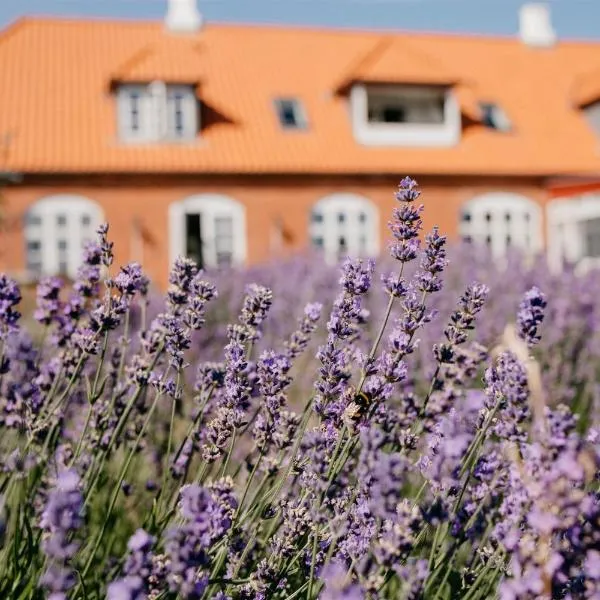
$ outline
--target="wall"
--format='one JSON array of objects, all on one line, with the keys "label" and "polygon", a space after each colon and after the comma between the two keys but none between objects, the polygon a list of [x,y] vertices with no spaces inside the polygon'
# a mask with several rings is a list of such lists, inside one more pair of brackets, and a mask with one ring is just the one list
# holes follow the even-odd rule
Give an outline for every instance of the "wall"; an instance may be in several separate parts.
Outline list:
[{"label": "wall", "polygon": [[[271,254],[271,226],[278,217],[293,236],[285,251],[286,255],[307,246],[310,209],[315,202],[330,193],[345,192],[364,195],[376,204],[380,210],[382,249],[388,239],[387,223],[394,205],[394,193],[402,175],[373,177],[325,177],[299,176],[163,177],[134,175],[115,177],[100,176],[78,177],[26,177],[21,184],[5,188],[2,208],[4,227],[0,242],[0,269],[17,275],[24,271],[24,243],[21,230],[23,215],[31,204],[49,195],[63,193],[82,195],[100,204],[110,225],[110,238],[115,241],[116,264],[122,264],[131,260],[140,260],[152,280],[163,287],[166,283],[169,264],[168,239],[168,205],[194,194],[205,193],[225,194],[244,204],[247,209],[248,260],[253,263],[267,260]],[[422,199],[426,206],[424,219],[427,230],[435,224],[453,240],[457,235],[458,215],[461,205],[479,194],[492,191],[508,191],[524,195],[544,205],[547,197],[541,179],[497,179],[478,177],[465,178],[429,177],[417,178],[423,190]],[[137,217],[146,234],[142,255],[133,235],[133,223]]]}]

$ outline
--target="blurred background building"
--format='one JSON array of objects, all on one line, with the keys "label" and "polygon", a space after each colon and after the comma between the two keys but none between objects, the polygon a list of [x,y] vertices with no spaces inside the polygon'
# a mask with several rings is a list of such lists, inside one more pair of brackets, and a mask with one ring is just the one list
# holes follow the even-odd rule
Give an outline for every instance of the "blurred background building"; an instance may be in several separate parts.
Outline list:
[{"label": "blurred background building", "polygon": [[53,273],[75,276],[83,245],[102,221],[109,222],[119,262],[140,261],[154,281],[165,284],[170,262],[181,253],[208,267],[254,263],[313,247],[333,262],[340,255],[376,255],[385,244],[387,219],[394,204],[393,192],[401,176],[414,176],[424,188],[427,227],[436,224],[452,238],[485,245],[499,258],[512,246],[533,254],[546,248],[553,263],[600,259],[600,179],[600,43],[557,39],[548,6],[536,2],[521,5],[518,32],[513,37],[329,30],[321,28],[218,24],[205,21],[194,0],[166,0],[162,22],[39,18],[23,18],[8,26],[0,36],[0,168],[3,184],[0,268],[27,280]]}]

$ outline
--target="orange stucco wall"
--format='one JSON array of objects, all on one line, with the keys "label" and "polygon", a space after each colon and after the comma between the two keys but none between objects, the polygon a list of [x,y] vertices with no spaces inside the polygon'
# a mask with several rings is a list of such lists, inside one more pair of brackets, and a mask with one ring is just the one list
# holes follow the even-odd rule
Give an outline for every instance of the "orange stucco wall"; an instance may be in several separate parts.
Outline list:
[{"label": "orange stucco wall", "polygon": [[[263,177],[145,177],[137,175],[116,177],[27,177],[19,184],[5,187],[2,193],[2,211],[4,222],[0,247],[0,269],[15,274],[23,273],[25,256],[22,229],[23,217],[29,206],[41,199],[54,194],[78,194],[97,202],[102,208],[110,227],[110,237],[115,242],[116,264],[122,264],[131,260],[141,260],[146,271],[155,283],[163,287],[166,283],[169,259],[168,222],[168,208],[170,204],[195,194],[210,193],[224,194],[245,205],[247,218],[248,262],[255,263],[268,259],[272,252],[271,229],[275,220],[280,219],[291,236],[284,252],[293,252],[307,246],[310,209],[313,204],[328,194],[345,192],[363,195],[376,204],[381,214],[381,238],[384,242],[388,237],[386,225],[394,205],[394,193],[400,177],[383,176],[366,178],[362,177],[328,178],[287,176]],[[459,210],[462,205],[479,194],[495,191],[520,193],[543,205],[547,199],[542,180],[532,179],[450,178],[418,177],[423,191],[423,200],[426,206],[424,221],[426,228],[436,225],[452,239],[456,237]],[[141,256],[133,235],[135,219],[140,222],[146,235]]]}]

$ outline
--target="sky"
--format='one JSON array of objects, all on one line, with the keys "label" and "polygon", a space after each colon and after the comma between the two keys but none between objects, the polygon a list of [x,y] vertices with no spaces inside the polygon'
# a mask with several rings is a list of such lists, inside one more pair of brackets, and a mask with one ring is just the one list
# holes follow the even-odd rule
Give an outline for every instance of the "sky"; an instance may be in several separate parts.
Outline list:
[{"label": "sky", "polygon": [[[516,32],[518,9],[524,0],[198,0],[199,6],[207,21],[221,21],[295,24],[340,27],[463,32],[490,34],[512,34]],[[0,26],[4,26],[23,15],[49,15],[160,19],[164,14],[167,0],[0,0]],[[600,0],[547,0],[552,12],[554,25],[560,37],[573,38],[600,39]]]}]

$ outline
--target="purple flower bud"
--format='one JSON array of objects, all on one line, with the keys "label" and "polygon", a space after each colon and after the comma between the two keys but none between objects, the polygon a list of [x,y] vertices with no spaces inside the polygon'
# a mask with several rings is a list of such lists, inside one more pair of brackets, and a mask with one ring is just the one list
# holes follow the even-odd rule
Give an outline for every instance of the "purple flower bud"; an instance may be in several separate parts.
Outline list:
[{"label": "purple flower bud", "polygon": [[542,323],[544,319],[544,310],[547,305],[545,295],[536,287],[532,287],[525,295],[520,304],[517,316],[517,326],[519,335],[527,344],[530,348],[536,345],[540,341],[541,337],[538,333],[538,328]]}]

